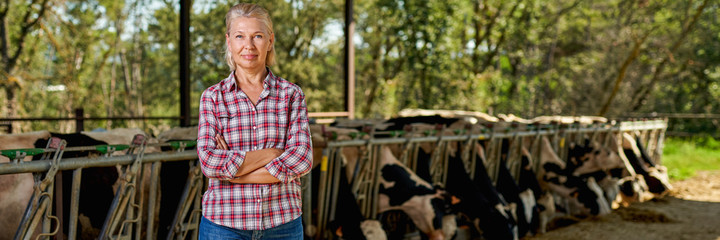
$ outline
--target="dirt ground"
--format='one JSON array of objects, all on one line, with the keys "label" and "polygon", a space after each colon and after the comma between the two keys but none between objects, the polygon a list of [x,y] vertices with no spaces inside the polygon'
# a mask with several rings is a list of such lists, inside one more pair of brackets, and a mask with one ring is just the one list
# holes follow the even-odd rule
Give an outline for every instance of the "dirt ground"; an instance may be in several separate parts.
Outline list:
[{"label": "dirt ground", "polygon": [[604,240],[625,239],[687,239],[720,240],[720,171],[704,171],[689,179],[672,183],[673,189],[669,195],[663,198],[641,203],[633,204],[626,208],[615,209],[612,213],[604,216],[586,219],[566,227],[559,228],[538,236],[527,238],[535,240],[544,239],[600,239]]}]

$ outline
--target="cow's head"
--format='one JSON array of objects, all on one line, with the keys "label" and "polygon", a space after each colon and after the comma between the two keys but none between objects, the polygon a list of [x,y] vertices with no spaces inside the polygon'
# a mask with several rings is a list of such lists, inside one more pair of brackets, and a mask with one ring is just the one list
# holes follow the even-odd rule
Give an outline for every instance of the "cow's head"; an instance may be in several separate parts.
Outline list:
[{"label": "cow's head", "polygon": [[571,146],[568,155],[568,170],[572,171],[573,175],[580,175],[602,170],[607,170],[619,167],[623,164],[617,153],[616,153],[609,148],[602,145],[595,141],[586,141],[586,145],[577,145]]}]

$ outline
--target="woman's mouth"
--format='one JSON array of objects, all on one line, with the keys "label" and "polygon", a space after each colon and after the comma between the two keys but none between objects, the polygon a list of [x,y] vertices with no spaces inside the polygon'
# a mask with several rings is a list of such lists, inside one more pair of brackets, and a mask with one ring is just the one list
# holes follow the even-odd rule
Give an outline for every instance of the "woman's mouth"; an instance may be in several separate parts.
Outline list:
[{"label": "woman's mouth", "polygon": [[245,59],[250,60],[257,58],[257,55],[254,55],[251,54],[247,55],[241,55],[241,57]]}]

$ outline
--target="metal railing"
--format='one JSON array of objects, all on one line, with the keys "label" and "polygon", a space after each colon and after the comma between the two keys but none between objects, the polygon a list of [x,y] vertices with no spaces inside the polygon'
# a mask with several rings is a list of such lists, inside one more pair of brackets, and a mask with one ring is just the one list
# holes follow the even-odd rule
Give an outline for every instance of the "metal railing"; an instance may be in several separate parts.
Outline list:
[{"label": "metal railing", "polygon": [[[562,149],[567,147],[566,141],[577,140],[577,136],[584,134],[606,133],[639,132],[640,139],[648,143],[648,151],[657,159],[661,158],[662,143],[667,125],[666,120],[651,120],[646,121],[622,122],[614,125],[604,124],[559,126],[555,125],[538,126],[527,129],[509,129],[490,131],[485,130],[473,132],[469,131],[459,135],[443,136],[439,132],[432,136],[414,137],[401,137],[358,139],[343,141],[329,141],[325,147],[322,159],[317,159],[322,167],[319,196],[310,196],[307,186],[310,174],[303,181],[303,199],[318,198],[319,206],[317,219],[312,219],[309,214],[304,214],[304,222],[316,224],[321,231],[315,236],[329,236],[324,227],[332,219],[337,196],[337,184],[341,163],[341,147],[365,147],[365,151],[359,159],[364,159],[360,164],[360,174],[352,180],[352,188],[364,215],[370,219],[377,215],[377,201],[379,181],[379,149],[383,146],[397,144],[404,146],[410,153],[417,150],[419,143],[448,143],[471,144],[477,141],[498,141],[503,139],[514,138],[547,136],[552,139],[553,147],[562,155]],[[0,174],[43,173],[52,169],[61,170],[78,170],[95,167],[129,166],[138,160],[136,154],[117,156],[66,158],[60,161],[44,160],[37,161],[0,163]],[[198,157],[196,151],[168,152],[142,154],[141,164],[152,164],[150,184],[157,183],[159,176],[158,171],[160,162],[181,161],[196,161]],[[177,208],[176,216],[187,216],[193,213],[197,214],[198,204],[191,208],[192,203],[199,203],[199,196],[202,192],[203,178],[197,167],[195,171],[195,176],[187,181],[182,205]],[[434,179],[438,182],[444,183],[444,177],[447,173],[447,151],[443,149],[435,149],[443,152],[433,159],[440,161],[433,164],[443,171],[436,171]],[[172,233],[179,233],[174,236],[187,236],[187,231],[198,226],[190,222],[183,222],[186,217],[176,217]],[[154,219],[154,205],[156,198],[157,185],[151,187],[148,209],[142,213],[150,219]],[[486,161],[488,174],[493,178],[499,166],[495,157],[489,156]],[[153,224],[151,220],[146,223],[140,218],[137,229],[143,224],[147,224],[146,238],[152,239]],[[72,199],[79,193],[79,179],[73,178]],[[501,145],[488,143],[485,152],[498,152]],[[471,158],[464,159],[466,167],[475,165],[477,160],[473,153]],[[519,166],[516,162],[508,161],[507,166],[517,170]],[[311,213],[311,204],[304,204],[304,212]],[[66,148],[70,150],[95,149],[95,147]],[[414,168],[411,157],[403,162]],[[131,239],[144,238],[137,231]],[[435,144],[446,149],[451,144]],[[71,229],[76,229],[78,224],[70,222]],[[78,208],[74,200],[72,208]]]},{"label": "metal railing", "polygon": [[[571,141],[581,141],[583,134],[594,135],[598,133],[611,134],[616,137],[623,132],[636,132],[642,141],[648,144],[648,151],[659,163],[662,152],[662,143],[667,125],[666,120],[644,120],[640,121],[622,122],[614,125],[608,124],[597,124],[585,126],[575,125],[566,126],[556,125],[539,126],[531,129],[508,129],[491,131],[469,132],[460,135],[444,136],[439,132],[431,136],[405,138],[393,133],[397,137],[383,138],[356,139],[341,141],[329,141],[324,148],[321,165],[320,191],[317,219],[311,221],[321,229],[333,220],[338,188],[336,180],[339,176],[342,147],[358,147],[363,149],[355,171],[359,175],[353,176],[351,188],[363,215],[367,218],[372,219],[377,215],[378,206],[377,199],[379,192],[380,150],[382,146],[395,145],[400,145],[404,153],[397,159],[414,171],[417,163],[412,154],[418,151],[419,143],[434,143],[433,155],[431,159],[432,184],[444,185],[448,172],[448,147],[453,143],[462,144],[466,146],[472,146],[479,141],[487,141],[484,151],[488,156],[485,163],[488,174],[493,181],[497,181],[497,174],[500,166],[500,151],[503,139],[520,139],[524,137],[538,138],[545,135],[550,138],[554,149],[563,160]],[[477,174],[473,172],[478,160],[474,151],[466,149],[462,159],[468,173],[472,177]],[[507,166],[517,182],[521,165],[520,154],[513,154],[518,159],[508,159]],[[319,239],[333,236],[328,232],[320,232],[315,238]],[[511,145],[510,149],[519,149],[524,141],[514,141],[519,145]],[[529,148],[537,148],[539,144],[534,144]],[[532,170],[537,170],[538,165],[534,165]],[[531,151],[538,155],[540,151]]]},{"label": "metal railing", "polygon": [[[117,191],[107,218],[100,235],[102,239],[142,239],[141,233],[145,233],[148,239],[153,239],[154,221],[142,222],[143,216],[150,220],[155,218],[155,205],[157,197],[160,163],[175,161],[194,161],[198,159],[196,151],[181,151],[182,147],[176,151],[144,154],[144,150],[146,146],[158,147],[162,146],[177,147],[185,144],[166,143],[162,144],[132,145],[126,155],[113,156],[54,159],[0,163],[0,175],[8,174],[33,173],[36,177],[51,171],[46,177],[45,185],[49,185],[44,198],[36,197],[30,200],[27,206],[39,206],[38,210],[32,210],[32,212],[43,211],[46,215],[40,213],[26,214],[21,222],[34,223],[17,231],[15,239],[29,239],[32,235],[34,227],[39,222],[43,223],[43,236],[50,236],[58,233],[58,228],[64,224],[69,224],[67,235],[69,239],[77,239],[78,215],[81,174],[84,168],[125,166],[122,176],[118,180],[121,184]],[[56,175],[52,173],[64,170],[73,170],[69,223],[62,223],[63,216],[55,217],[49,214],[52,210],[52,205],[46,204],[49,197],[52,201],[54,179]],[[187,235],[188,231],[197,230],[200,205],[196,195],[185,194],[184,197],[191,200],[182,201],[176,214],[173,228],[170,235]],[[85,151],[114,148],[123,149],[118,145],[105,145],[101,146],[72,147],[61,148],[65,151]],[[142,181],[143,171],[145,163],[153,167],[149,175],[149,183],[144,185]],[[148,184],[150,188],[150,194],[147,199],[148,205],[143,204],[144,198],[141,193]],[[190,188],[199,193],[197,181],[186,184],[186,189]],[[198,166],[190,175],[189,179],[197,179],[191,176],[200,174]],[[48,232],[52,222],[56,225],[54,232]],[[52,149],[44,149],[45,153],[55,151]],[[187,215],[191,216],[189,222],[185,220]],[[147,211],[143,211],[143,206],[147,206]],[[139,230],[146,225],[145,231]],[[16,158],[25,158],[22,154]],[[112,154],[112,150],[104,153]],[[187,210],[192,205],[194,209]],[[191,214],[195,215],[194,221]],[[36,152],[31,154],[40,154]]]}]

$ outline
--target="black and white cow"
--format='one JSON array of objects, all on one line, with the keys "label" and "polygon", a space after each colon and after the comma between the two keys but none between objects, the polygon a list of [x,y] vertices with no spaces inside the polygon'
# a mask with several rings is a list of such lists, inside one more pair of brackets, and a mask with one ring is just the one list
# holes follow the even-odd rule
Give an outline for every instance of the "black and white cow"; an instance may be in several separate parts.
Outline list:
[{"label": "black and white cow", "polygon": [[444,239],[453,237],[455,229],[452,229],[455,220],[455,216],[449,217],[444,217],[452,201],[452,197],[444,191],[436,188],[420,178],[415,173],[398,161],[389,148],[384,146],[380,151],[380,180],[378,204],[379,213],[390,210],[401,210],[408,215],[418,229],[424,233],[431,239]]},{"label": "black and white cow", "polygon": [[[377,239],[388,239],[379,221],[367,219],[363,216],[354,194],[353,193],[347,179],[346,173],[343,166],[341,171],[336,174],[340,174],[337,191],[337,198],[329,200],[335,205],[335,213],[332,217],[333,220],[328,223],[328,229],[339,238],[352,240]],[[316,215],[314,214],[319,198],[319,186],[321,167],[317,167],[312,170],[311,176],[312,178],[312,191],[313,213],[304,213]]]},{"label": "black and white cow", "polygon": [[[459,200],[451,206],[453,211],[463,216],[460,220],[469,223],[473,228],[479,230],[474,232],[480,234],[489,239],[512,239],[518,237],[515,216],[511,213],[516,211],[517,204],[508,204],[491,181],[483,164],[485,156],[478,156],[474,178],[470,177],[461,158],[461,146],[455,142],[450,142],[447,147],[449,158],[445,188],[448,193]],[[411,125],[415,132],[436,132],[444,129],[441,135],[449,136],[469,130],[471,124],[462,118],[449,118],[438,115],[422,115],[391,119],[385,122],[394,124],[385,130],[407,130]],[[422,143],[417,154],[417,166],[415,172],[419,177],[427,182],[432,182],[432,178],[430,173],[431,157],[437,149],[434,143]],[[482,155],[482,146],[476,146],[478,154]],[[512,179],[508,182],[502,180],[508,184],[515,184]]]},{"label": "black and white cow", "polygon": [[460,199],[459,203],[454,205],[458,212],[466,216],[478,229],[484,238],[491,239],[514,239],[517,235],[514,230],[516,229],[516,221],[509,209],[507,201],[500,194],[490,178],[487,170],[484,164],[485,160],[482,147],[476,146],[478,153],[473,178],[468,174],[462,161],[459,157],[453,157],[449,158],[446,190]]},{"label": "black and white cow", "polygon": [[649,192],[657,196],[661,196],[667,193],[672,187],[667,176],[667,169],[663,166],[658,165],[653,162],[645,151],[640,141],[637,140],[628,133],[623,133],[622,138],[622,147],[624,154],[636,173],[642,176]]},{"label": "black and white cow", "polygon": [[[432,186],[417,173],[411,170],[398,161],[396,157],[389,148],[383,147],[380,153],[380,164],[379,168],[381,181],[378,211],[383,216],[387,213],[394,210],[400,210],[407,215],[418,229],[433,239],[449,238],[453,236],[456,226],[454,216],[445,214],[449,211],[449,205],[452,198],[440,189]],[[436,115],[418,118],[400,118],[388,120],[381,124],[385,131],[404,130],[406,125],[428,123],[440,121],[454,122],[458,120],[444,120]],[[355,149],[355,154],[349,153],[345,147],[344,154],[347,158],[349,176],[353,176],[355,163],[359,152]],[[408,188],[397,189],[399,186],[408,186]],[[428,171],[423,175],[429,175]],[[352,155],[356,157],[348,157]]]},{"label": "black and white cow", "polygon": [[[344,147],[340,150],[342,155],[341,171],[333,174],[340,174],[336,199],[330,199],[335,205],[335,215],[331,217],[334,221],[329,222],[327,228],[336,236],[345,239],[386,239],[387,237],[380,224],[377,220],[367,219],[363,216],[358,205],[349,183],[352,180],[353,170],[357,164],[357,159],[360,153],[359,147]],[[311,196],[302,196],[305,198],[311,198],[313,212],[303,214],[312,214],[313,219],[317,219],[317,207],[320,194],[319,189],[320,173],[324,170],[320,167],[323,160],[323,151],[329,139],[339,141],[352,139],[352,135],[357,136],[358,131],[354,129],[348,129],[318,125],[310,125],[313,144],[313,169],[310,175],[312,192]],[[313,223],[305,223],[306,235],[311,237],[319,233]]]},{"label": "black and white cow", "polygon": [[582,215],[602,215],[610,212],[610,207],[607,200],[605,199],[604,194],[594,178],[584,179],[578,176],[572,174],[574,169],[566,167],[566,163],[561,160],[555,153],[547,138],[543,136],[541,148],[540,167],[537,174],[542,187],[550,190],[567,201],[570,209],[566,209],[567,213],[573,215],[577,214]]}]

